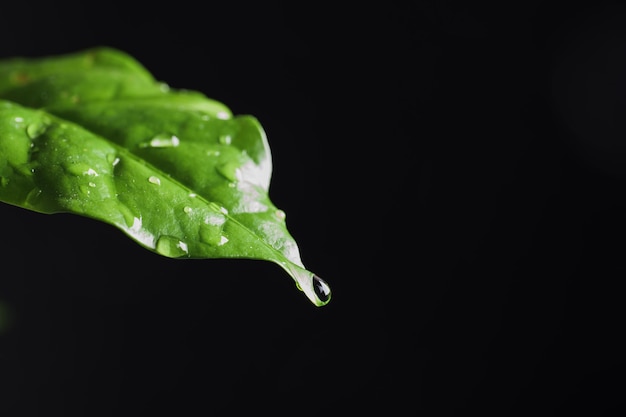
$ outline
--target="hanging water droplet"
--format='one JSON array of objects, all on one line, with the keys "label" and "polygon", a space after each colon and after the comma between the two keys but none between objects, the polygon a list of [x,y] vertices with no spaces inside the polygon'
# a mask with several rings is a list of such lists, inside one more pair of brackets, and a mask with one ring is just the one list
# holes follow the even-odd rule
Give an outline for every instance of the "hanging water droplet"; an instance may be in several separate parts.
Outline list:
[{"label": "hanging water droplet", "polygon": [[188,253],[188,248],[186,243],[182,241],[175,237],[166,235],[162,235],[158,240],[156,244],[155,250],[159,253],[165,256],[174,258],[184,256]]},{"label": "hanging water droplet", "polygon": [[34,139],[40,136],[46,131],[48,126],[46,123],[40,122],[30,123],[26,128],[26,132],[30,139]]},{"label": "hanging water droplet", "polygon": [[158,177],[154,176],[150,176],[148,179],[149,182],[156,185],[160,185],[161,183],[160,179]]},{"label": "hanging water droplet", "polygon": [[313,288],[316,295],[320,301],[325,302],[329,301],[331,296],[331,292],[330,288],[327,283],[318,276],[314,274],[313,277]]}]

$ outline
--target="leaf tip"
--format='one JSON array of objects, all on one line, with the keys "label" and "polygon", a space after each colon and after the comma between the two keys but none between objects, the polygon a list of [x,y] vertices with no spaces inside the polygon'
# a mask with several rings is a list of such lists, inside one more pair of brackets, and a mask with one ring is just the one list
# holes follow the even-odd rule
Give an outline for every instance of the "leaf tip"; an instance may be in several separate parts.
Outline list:
[{"label": "leaf tip", "polygon": [[331,290],[327,282],[317,275],[305,270],[301,270],[297,271],[293,271],[293,276],[296,282],[296,286],[305,293],[305,294],[314,305],[318,307],[324,306],[330,302],[331,298]]}]

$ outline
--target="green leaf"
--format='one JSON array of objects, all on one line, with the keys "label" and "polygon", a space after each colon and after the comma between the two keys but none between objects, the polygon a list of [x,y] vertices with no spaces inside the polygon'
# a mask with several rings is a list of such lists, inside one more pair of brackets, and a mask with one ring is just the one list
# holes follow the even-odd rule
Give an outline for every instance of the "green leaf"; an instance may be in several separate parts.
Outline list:
[{"label": "green leaf", "polygon": [[323,306],[330,301],[330,289],[326,283],[303,266],[297,244],[286,228],[285,213],[274,205],[268,195],[272,169],[271,153],[264,130],[256,118],[249,115],[234,116],[229,108],[197,91],[174,89],[156,79],[137,61],[122,51],[101,47],[63,55],[32,58],[19,57],[0,60],[0,201],[41,213],[73,213],[113,225],[147,249],[170,258],[243,258],[270,261],[282,266],[315,306]]}]

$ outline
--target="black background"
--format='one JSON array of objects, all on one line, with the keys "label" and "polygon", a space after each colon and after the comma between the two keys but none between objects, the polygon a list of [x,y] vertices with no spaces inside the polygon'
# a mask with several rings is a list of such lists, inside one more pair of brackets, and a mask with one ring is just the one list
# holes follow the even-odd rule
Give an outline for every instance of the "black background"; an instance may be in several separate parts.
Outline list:
[{"label": "black background", "polygon": [[624,410],[624,278],[626,163],[626,8],[612,2],[459,2],[431,0],[396,5],[386,2],[344,8],[296,2],[289,6],[209,2],[142,5],[108,2],[66,6],[54,2],[2,5],[0,57],[53,55],[106,44],[127,51],[171,87],[198,90],[228,105],[235,114],[254,114],[266,129],[275,164],[269,198],[287,213],[287,226],[298,243],[305,265],[330,283],[334,298],[326,307],[315,308],[277,265],[249,260],[169,260],[150,253],[106,225],[70,215],[44,216],[2,204],[0,295],[0,416],[138,416],[163,412],[172,415],[230,415],[249,410],[294,415],[334,415],[339,411],[383,413],[387,415],[438,415],[556,416],[578,411],[590,416],[611,415]]}]

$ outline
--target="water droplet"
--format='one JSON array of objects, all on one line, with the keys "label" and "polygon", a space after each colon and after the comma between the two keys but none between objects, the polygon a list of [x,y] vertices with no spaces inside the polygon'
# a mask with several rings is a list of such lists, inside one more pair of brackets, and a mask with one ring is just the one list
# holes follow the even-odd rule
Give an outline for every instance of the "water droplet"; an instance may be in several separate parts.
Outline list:
[{"label": "water droplet", "polygon": [[120,159],[120,158],[116,156],[117,155],[110,153],[112,154],[107,154],[107,157],[106,155],[107,160],[112,166],[116,166],[119,163]]},{"label": "water droplet", "polygon": [[209,202],[208,205],[208,207],[217,212],[225,214],[228,214],[228,210],[224,207],[223,207],[218,204],[214,202]]},{"label": "water droplet", "polygon": [[232,141],[232,137],[229,135],[221,135],[219,138],[219,143],[223,144],[224,145],[230,145]]},{"label": "water droplet", "polygon": [[156,245],[155,250],[159,253],[165,256],[170,257],[179,257],[184,256],[188,253],[188,249],[187,244],[172,236],[164,235],[158,238]]},{"label": "water droplet", "polygon": [[93,176],[98,176],[97,172],[87,164],[83,163],[65,163],[63,166],[68,173],[78,176],[84,175]]},{"label": "water droplet", "polygon": [[185,213],[190,214],[192,213],[193,209],[191,207],[187,206],[186,205],[183,209]]},{"label": "water droplet", "polygon": [[34,139],[40,136],[46,131],[48,126],[46,123],[40,122],[30,123],[26,128],[26,132],[29,137],[29,138]]},{"label": "water droplet", "polygon": [[122,204],[121,203],[118,207],[124,219],[124,221],[127,227],[132,227],[135,223],[135,219],[136,219],[132,211],[126,206]]},{"label": "water droplet", "polygon": [[241,179],[240,165],[236,163],[232,162],[228,162],[217,166],[216,169],[222,176],[230,181],[237,181]]},{"label": "water droplet", "polygon": [[[147,247],[151,248],[155,248],[155,239],[154,235],[147,230],[143,228],[143,222],[141,217],[133,217],[133,221],[131,226],[125,230],[131,236],[143,244]],[[123,213],[125,217],[126,217],[126,213]]]},{"label": "water droplet", "polygon": [[14,121],[18,123],[22,123],[24,121],[23,117],[20,117],[18,116],[14,118]]},{"label": "water droplet", "polygon": [[275,215],[278,219],[283,220],[286,218],[286,214],[283,210],[279,209],[278,208],[275,212]]},{"label": "water droplet", "polygon": [[33,207],[37,207],[41,196],[43,191],[39,188],[33,188],[27,195],[25,199],[25,205],[28,206]]},{"label": "water droplet", "polygon": [[148,179],[149,182],[156,185],[160,185],[161,182],[159,178],[155,176],[150,176]]},{"label": "water droplet", "polygon": [[170,134],[162,133],[157,135],[148,142],[141,145],[142,147],[165,148],[177,147],[180,143],[180,139],[176,136]]},{"label": "water droplet", "polygon": [[199,228],[199,239],[204,243],[208,244],[212,246],[216,246],[220,245],[220,243],[222,236],[221,234],[222,228],[218,226],[201,225]]},{"label": "water droplet", "polygon": [[330,288],[327,283],[318,276],[313,274],[313,288],[316,295],[320,301],[325,302],[329,301],[331,296],[331,292]]}]

